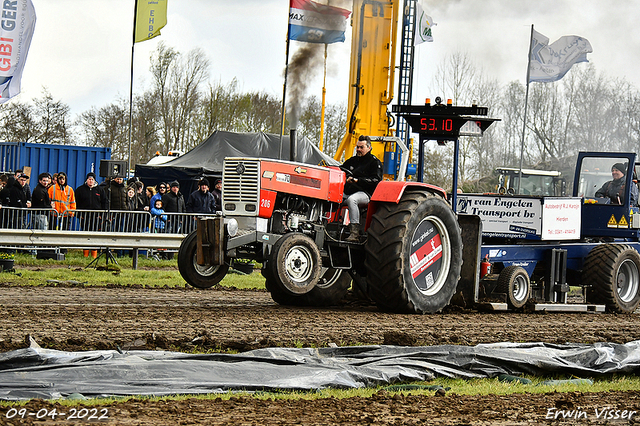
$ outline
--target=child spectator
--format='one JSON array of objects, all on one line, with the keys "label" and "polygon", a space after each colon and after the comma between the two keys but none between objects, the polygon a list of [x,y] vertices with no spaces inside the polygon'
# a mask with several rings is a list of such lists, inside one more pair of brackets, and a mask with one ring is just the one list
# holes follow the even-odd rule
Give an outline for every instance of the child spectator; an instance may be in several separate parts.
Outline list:
[{"label": "child spectator", "polygon": [[154,218],[154,232],[159,233],[164,233],[167,219],[167,215],[163,213],[165,213],[163,209],[163,203],[161,199],[156,199],[154,206],[150,209],[151,213]]}]

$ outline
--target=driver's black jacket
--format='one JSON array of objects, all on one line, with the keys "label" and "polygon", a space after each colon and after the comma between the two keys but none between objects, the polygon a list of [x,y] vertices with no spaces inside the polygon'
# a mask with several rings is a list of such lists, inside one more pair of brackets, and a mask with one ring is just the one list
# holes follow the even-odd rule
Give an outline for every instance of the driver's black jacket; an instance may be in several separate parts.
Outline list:
[{"label": "driver's black jacket", "polygon": [[[606,182],[595,194],[596,197],[606,197],[610,198],[612,204],[624,204],[625,198],[624,200],[626,181],[626,176],[621,177],[621,178]],[[638,188],[634,182],[630,189],[630,201],[631,207],[636,207],[638,204]]]},{"label": "driver's black jacket", "polygon": [[348,195],[355,193],[359,191],[363,191],[371,197],[377,185],[382,179],[383,174],[381,162],[370,151],[362,157],[354,156],[345,161],[340,167],[349,176],[358,179],[358,182],[346,183],[344,193]]}]

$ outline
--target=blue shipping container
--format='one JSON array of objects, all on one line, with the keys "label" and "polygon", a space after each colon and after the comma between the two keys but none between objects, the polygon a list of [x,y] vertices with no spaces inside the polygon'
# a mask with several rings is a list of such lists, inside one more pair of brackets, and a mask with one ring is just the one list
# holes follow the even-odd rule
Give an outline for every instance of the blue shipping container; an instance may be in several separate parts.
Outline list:
[{"label": "blue shipping container", "polygon": [[80,146],[46,144],[19,142],[0,143],[0,171],[7,172],[13,172],[17,169],[31,168],[30,185],[32,189],[37,185],[37,176],[41,173],[46,172],[53,173],[62,171],[67,174],[68,184],[74,189],[83,184],[87,173],[94,172],[100,181],[104,180],[99,178],[100,159],[111,160],[111,148]]}]

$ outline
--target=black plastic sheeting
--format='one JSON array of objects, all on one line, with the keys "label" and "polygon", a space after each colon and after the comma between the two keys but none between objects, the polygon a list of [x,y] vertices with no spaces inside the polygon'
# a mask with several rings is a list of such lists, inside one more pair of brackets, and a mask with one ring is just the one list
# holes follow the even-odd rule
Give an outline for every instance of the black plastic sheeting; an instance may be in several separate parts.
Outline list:
[{"label": "black plastic sheeting", "polygon": [[203,394],[238,390],[255,391],[300,390],[305,391],[329,388],[357,388],[429,380],[439,377],[478,378],[494,377],[500,374],[518,375],[525,374],[543,376],[557,375],[596,376],[616,373],[636,374],[640,363],[640,340],[625,344],[601,343],[589,345],[584,344],[510,343],[484,344],[471,347],[451,345],[423,347],[367,346],[312,349],[267,348],[236,354],[191,354],[157,351],[133,351],[125,353],[114,351],[65,352],[33,347],[0,354],[0,400],[15,400],[36,398],[55,399],[79,393],[86,397],[143,395]]}]

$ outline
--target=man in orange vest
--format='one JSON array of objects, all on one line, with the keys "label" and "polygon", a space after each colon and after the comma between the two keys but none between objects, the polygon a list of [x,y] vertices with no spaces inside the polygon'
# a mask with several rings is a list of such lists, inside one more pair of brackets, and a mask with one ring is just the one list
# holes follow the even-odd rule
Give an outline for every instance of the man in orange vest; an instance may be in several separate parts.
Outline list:
[{"label": "man in orange vest", "polygon": [[75,195],[73,190],[67,183],[67,175],[63,172],[58,172],[57,181],[48,189],[49,196],[54,208],[58,212],[57,230],[69,230],[70,218],[73,217],[76,206]]}]

